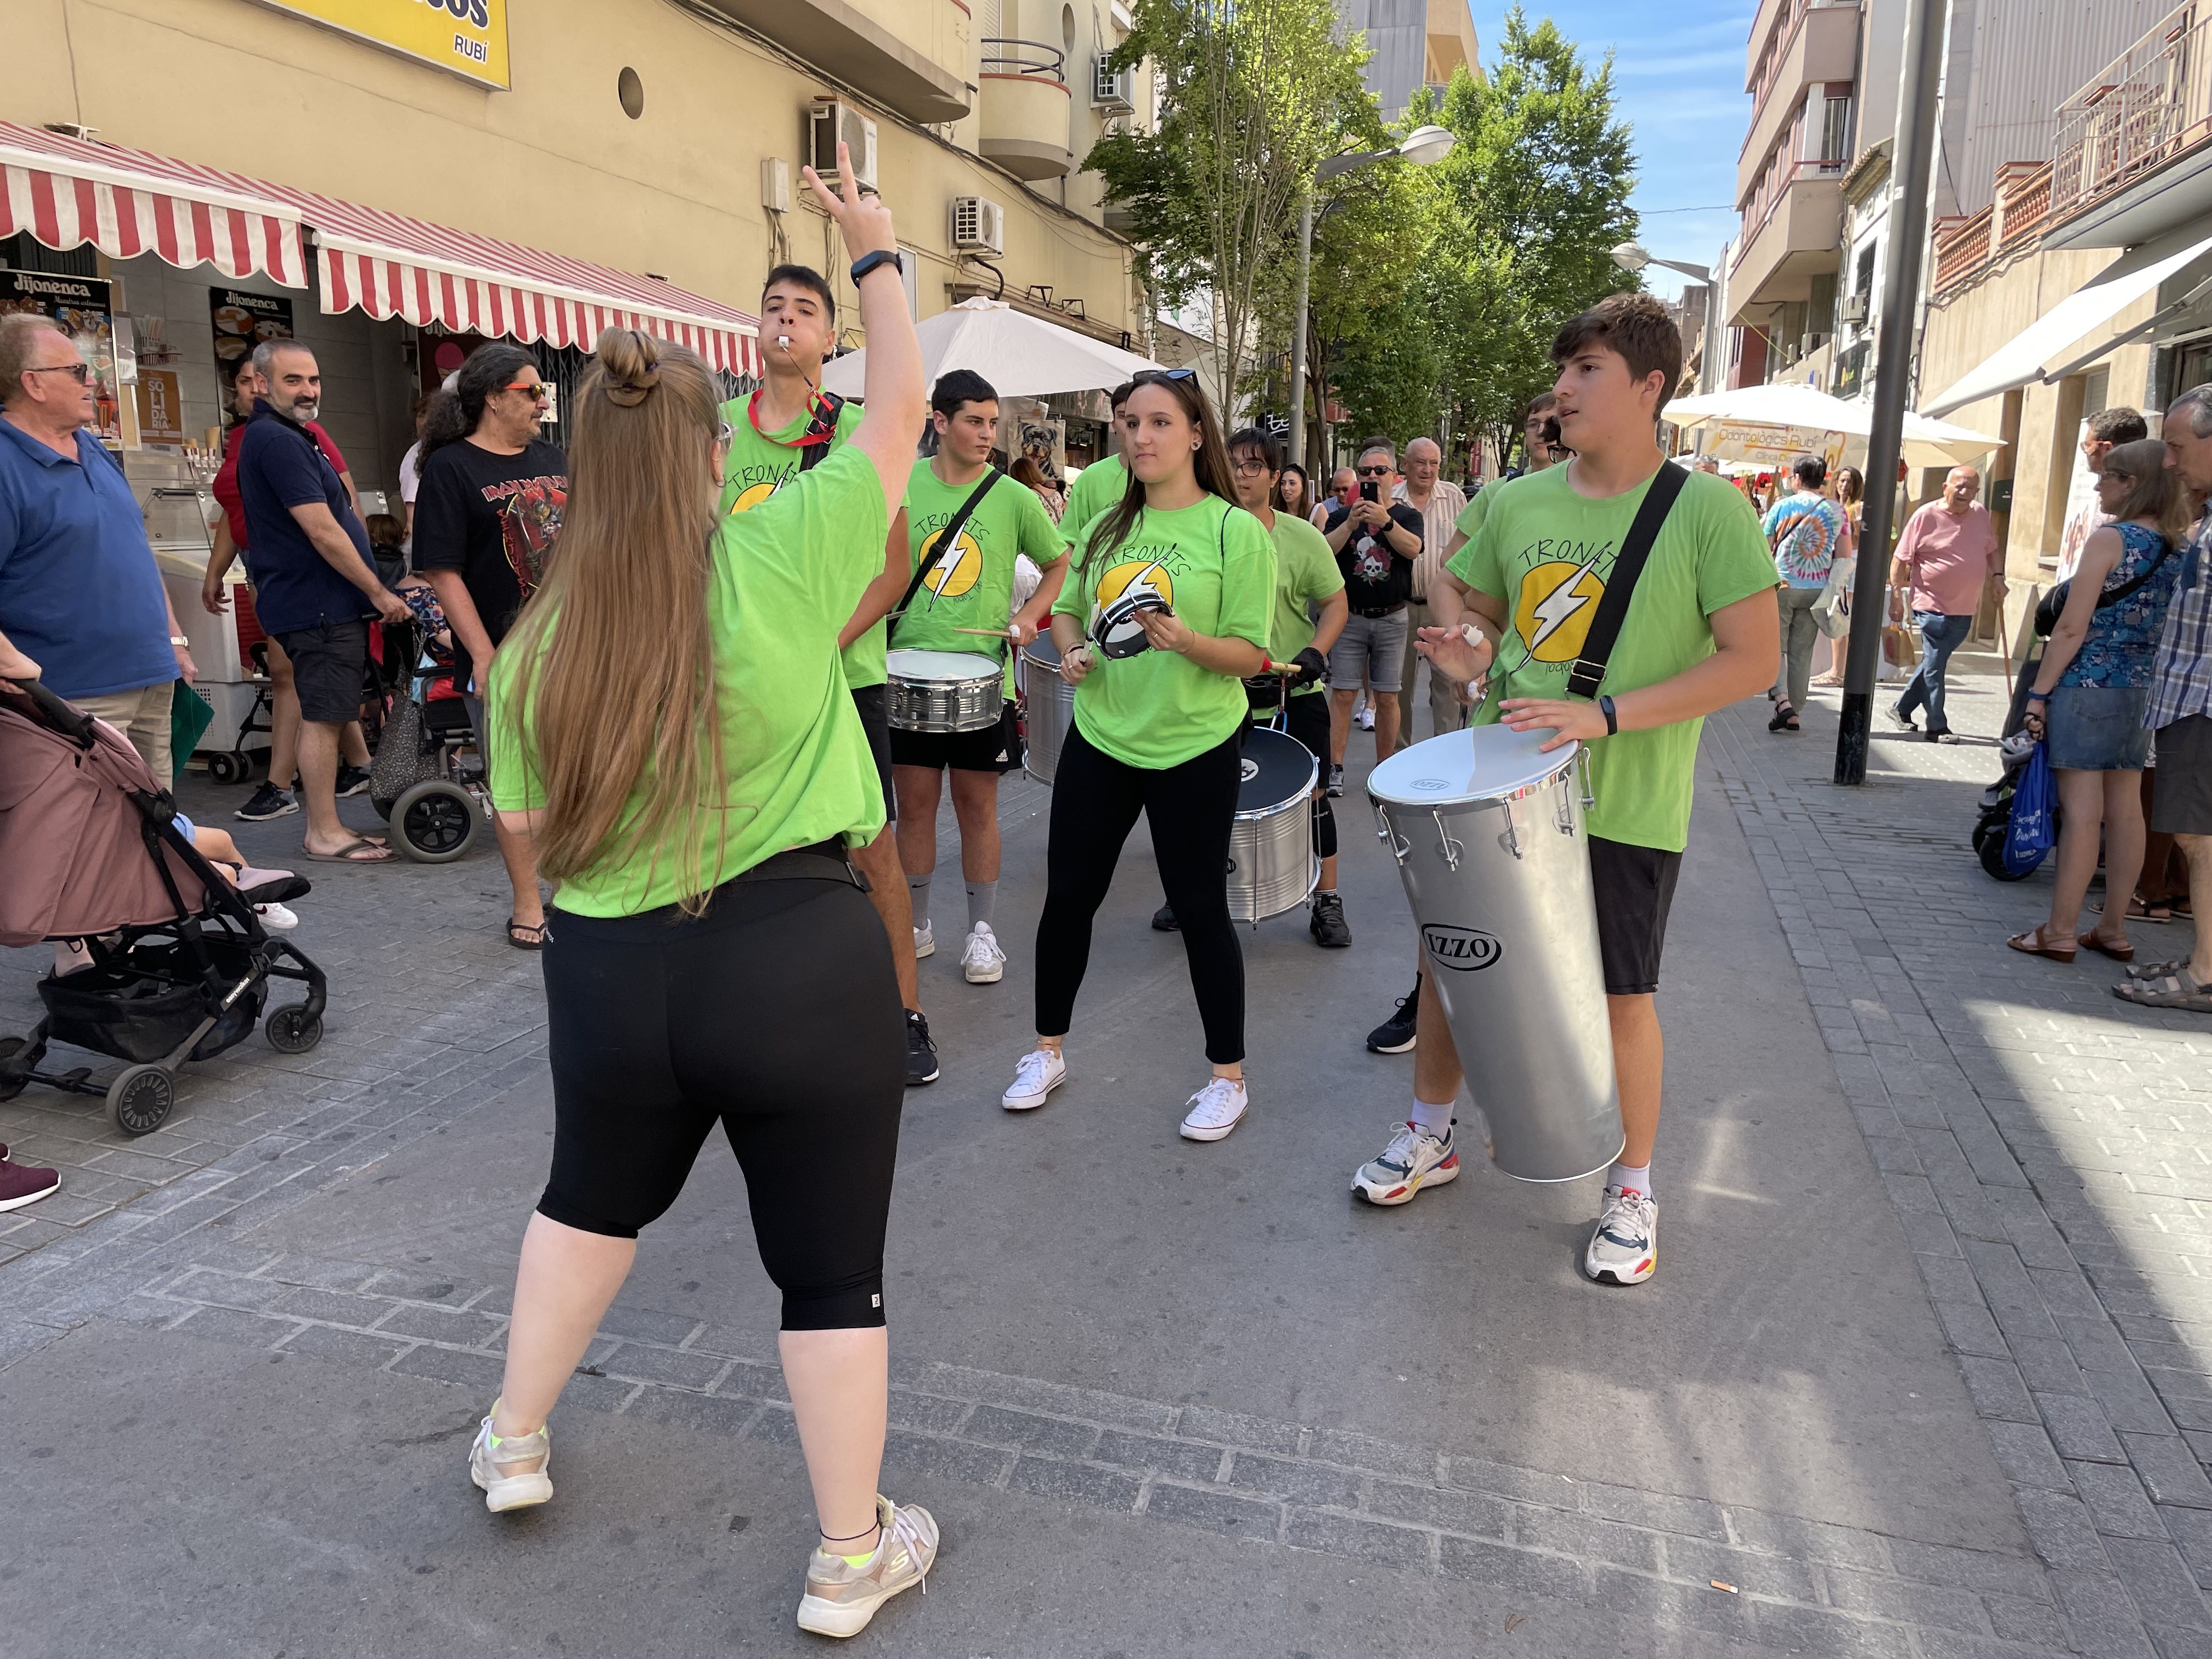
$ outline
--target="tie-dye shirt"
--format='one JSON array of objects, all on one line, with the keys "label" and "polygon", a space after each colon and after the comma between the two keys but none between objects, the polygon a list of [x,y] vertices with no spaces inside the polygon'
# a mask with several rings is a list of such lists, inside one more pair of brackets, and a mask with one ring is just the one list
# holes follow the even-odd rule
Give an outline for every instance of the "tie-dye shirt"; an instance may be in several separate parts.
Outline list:
[{"label": "tie-dye shirt", "polygon": [[1815,493],[1801,490],[1777,502],[1765,516],[1761,528],[1770,539],[1780,535],[1773,548],[1778,574],[1792,588],[1825,587],[1846,526],[1841,509],[1833,502]]}]

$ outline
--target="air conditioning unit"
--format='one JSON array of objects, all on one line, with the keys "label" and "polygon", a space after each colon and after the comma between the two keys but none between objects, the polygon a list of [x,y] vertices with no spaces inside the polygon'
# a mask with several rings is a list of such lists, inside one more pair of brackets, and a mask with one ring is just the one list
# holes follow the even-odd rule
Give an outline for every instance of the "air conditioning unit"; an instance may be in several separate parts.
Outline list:
[{"label": "air conditioning unit", "polygon": [[878,125],[854,106],[841,100],[821,98],[811,104],[807,127],[806,159],[823,181],[834,188],[841,183],[836,149],[841,140],[848,145],[858,185],[872,191],[878,185]]},{"label": "air conditioning unit", "polygon": [[1869,296],[1863,293],[1846,296],[1838,302],[1838,313],[1839,322],[1846,324],[1863,325],[1866,322],[1869,313]]},{"label": "air conditioning unit", "polygon": [[957,251],[1003,254],[1005,212],[1000,204],[983,197],[955,197],[951,205],[952,221],[951,242]]},{"label": "air conditioning unit", "polygon": [[1094,59],[1091,106],[1097,109],[1133,113],[1133,69],[1113,70],[1109,56],[1102,54]]}]

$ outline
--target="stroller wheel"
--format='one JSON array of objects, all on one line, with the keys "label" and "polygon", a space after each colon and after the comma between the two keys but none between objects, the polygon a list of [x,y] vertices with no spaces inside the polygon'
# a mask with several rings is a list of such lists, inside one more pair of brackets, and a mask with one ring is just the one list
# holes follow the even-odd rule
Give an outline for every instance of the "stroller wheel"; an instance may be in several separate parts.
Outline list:
[{"label": "stroller wheel", "polygon": [[2002,833],[1981,834],[1978,832],[1975,837],[1975,847],[1979,862],[1987,874],[2002,882],[2016,882],[2033,873],[2034,866],[2025,871],[2015,872],[2008,867],[2004,860],[2005,836]]},{"label": "stroller wheel", "polygon": [[240,757],[228,752],[218,750],[210,753],[207,758],[208,773],[211,781],[220,785],[232,785],[245,781],[251,765]]},{"label": "stroller wheel", "polygon": [[303,1004],[279,1007],[270,1015],[264,1025],[264,1036],[271,1048],[284,1054],[307,1053],[319,1044],[323,1032],[319,1016],[307,1016]]},{"label": "stroller wheel", "polygon": [[[20,1037],[12,1036],[0,1039],[0,1062],[14,1058],[25,1047],[25,1040]],[[21,1091],[27,1079],[11,1080],[0,1075],[0,1103],[10,1099]]]},{"label": "stroller wheel", "polygon": [[174,1103],[172,1074],[158,1065],[130,1066],[117,1074],[107,1089],[106,1100],[112,1120],[125,1133],[138,1137],[155,1131],[167,1120]]},{"label": "stroller wheel", "polygon": [[443,779],[431,779],[412,786],[394,802],[389,817],[395,842],[407,857],[420,863],[445,863],[461,858],[471,843],[482,814],[472,797],[460,786]]}]

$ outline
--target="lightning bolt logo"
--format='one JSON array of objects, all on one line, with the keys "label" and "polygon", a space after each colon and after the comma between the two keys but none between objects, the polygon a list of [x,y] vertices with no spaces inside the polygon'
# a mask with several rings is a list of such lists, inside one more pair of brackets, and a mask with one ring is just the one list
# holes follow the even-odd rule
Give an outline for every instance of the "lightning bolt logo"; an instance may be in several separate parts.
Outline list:
[{"label": "lightning bolt logo", "polygon": [[1580,564],[1549,560],[1531,568],[1522,579],[1515,618],[1531,660],[1550,663],[1571,660],[1586,636],[1595,605],[1605,589],[1594,570],[1604,553],[1599,552]]}]

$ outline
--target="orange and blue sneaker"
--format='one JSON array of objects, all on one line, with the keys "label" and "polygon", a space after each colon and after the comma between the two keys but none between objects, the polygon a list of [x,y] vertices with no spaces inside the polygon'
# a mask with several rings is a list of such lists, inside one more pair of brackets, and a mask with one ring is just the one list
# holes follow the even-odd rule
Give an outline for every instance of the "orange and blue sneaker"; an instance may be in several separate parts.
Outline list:
[{"label": "orange and blue sneaker", "polygon": [[1455,1121],[1439,1136],[1408,1121],[1395,1125],[1393,1138],[1382,1153],[1355,1172],[1352,1189],[1354,1194],[1374,1205],[1389,1206],[1406,1204],[1425,1188],[1444,1185],[1456,1179],[1461,1170],[1455,1146]]},{"label": "orange and blue sneaker", "polygon": [[1586,1251],[1584,1271],[1591,1279],[1625,1286],[1639,1284],[1651,1277],[1656,1269],[1656,1201],[1636,1189],[1608,1186],[1604,1192],[1604,1204]]}]

